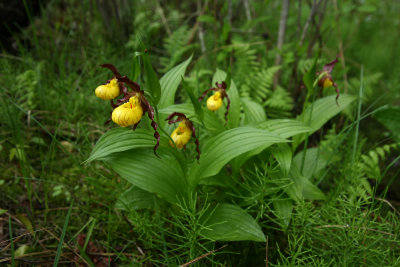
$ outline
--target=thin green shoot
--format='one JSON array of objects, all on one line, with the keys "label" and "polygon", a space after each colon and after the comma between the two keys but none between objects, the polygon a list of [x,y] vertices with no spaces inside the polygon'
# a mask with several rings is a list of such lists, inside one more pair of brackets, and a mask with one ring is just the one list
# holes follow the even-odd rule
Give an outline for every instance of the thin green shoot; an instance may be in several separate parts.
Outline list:
[{"label": "thin green shoot", "polygon": [[73,204],[74,201],[72,201],[70,205],[70,207],[67,213],[66,219],[65,219],[63,228],[62,232],[57,249],[56,255],[54,260],[53,267],[59,266],[58,265],[58,264],[61,254],[65,236],[67,229],[71,213]]}]

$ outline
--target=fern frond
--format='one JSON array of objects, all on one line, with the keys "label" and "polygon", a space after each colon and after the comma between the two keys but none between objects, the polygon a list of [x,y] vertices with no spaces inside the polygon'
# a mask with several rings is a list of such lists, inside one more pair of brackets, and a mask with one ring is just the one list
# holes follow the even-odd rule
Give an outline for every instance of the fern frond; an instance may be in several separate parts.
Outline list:
[{"label": "fern frond", "polygon": [[160,63],[163,68],[159,70],[164,73],[173,67],[182,60],[184,55],[194,48],[196,46],[195,44],[187,45],[190,37],[190,30],[186,25],[180,27],[175,31],[171,35],[164,39],[164,49],[166,53],[166,56],[160,57]]},{"label": "fern frond", "polygon": [[268,117],[272,118],[289,117],[291,116],[291,111],[293,107],[293,100],[289,93],[283,88],[279,86],[270,94],[270,95],[268,99],[264,102],[264,105],[267,109],[267,113]]},{"label": "fern frond", "polygon": [[23,108],[27,110],[31,110],[36,108],[35,98],[36,96],[36,87],[39,81],[40,77],[40,70],[42,65],[38,64],[35,69],[31,69],[26,71],[19,75],[15,77],[14,94],[14,98],[17,99],[19,105]]},{"label": "fern frond", "polygon": [[[363,84],[364,88],[363,101],[368,101],[374,98],[375,92],[377,92],[376,88],[383,75],[383,73],[379,72],[378,73],[368,74],[370,75],[365,75],[363,78]],[[350,93],[355,94],[357,94],[360,87],[360,82],[359,78],[351,78],[349,82],[349,89]]]},{"label": "fern frond", "polygon": [[254,74],[253,79],[252,77],[250,85],[251,91],[251,95],[254,100],[260,103],[263,103],[266,105],[264,102],[270,98],[271,98],[273,93],[272,90],[273,81],[275,73],[280,69],[280,66],[273,66],[269,68],[261,70],[255,73]]},{"label": "fern frond", "polygon": [[257,58],[257,50],[252,49],[248,46],[241,46],[234,49],[234,56],[235,60],[232,73],[235,74],[233,78],[239,89],[240,96],[247,96],[251,95],[250,89],[252,91],[251,84],[254,75],[258,72],[260,68],[260,64]]},{"label": "fern frond", "polygon": [[400,147],[400,145],[395,143],[396,144],[385,145],[371,150],[366,154],[361,155],[360,163],[358,163],[358,167],[363,177],[375,179],[379,182],[382,178],[381,170],[380,166],[380,162],[384,161],[390,155],[391,151]]}]

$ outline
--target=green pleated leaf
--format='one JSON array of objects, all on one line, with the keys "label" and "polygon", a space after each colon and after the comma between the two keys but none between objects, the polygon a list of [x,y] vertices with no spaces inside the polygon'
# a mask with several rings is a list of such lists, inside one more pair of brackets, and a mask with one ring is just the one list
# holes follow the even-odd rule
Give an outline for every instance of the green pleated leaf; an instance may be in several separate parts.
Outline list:
[{"label": "green pleated leaf", "polygon": [[266,239],[260,227],[257,223],[246,211],[235,205],[229,204],[221,204],[204,216],[207,219],[202,223],[204,227],[200,233],[205,237],[211,240],[218,241],[248,241],[265,242]]},{"label": "green pleated leaf", "polygon": [[146,90],[151,96],[152,106],[156,106],[160,99],[161,95],[161,87],[157,75],[152,66],[149,58],[148,53],[143,43],[143,42],[140,41],[141,46],[143,51],[142,54],[143,65],[144,67],[146,79]]},{"label": "green pleated leaf", "polygon": [[191,55],[187,60],[176,66],[170,70],[166,73],[164,75],[160,80],[161,88],[161,98],[158,105],[160,109],[167,107],[174,104],[175,96],[176,91],[185,73],[188,66],[192,59]]},{"label": "green pleated leaf", "polygon": [[142,129],[136,129],[134,132],[132,129],[119,127],[120,128],[114,128],[105,133],[98,141],[92,151],[89,157],[84,163],[88,163],[94,160],[98,160],[103,159],[108,156],[114,153],[129,150],[134,148],[147,147],[154,147],[156,143],[156,140],[153,135],[154,133],[153,131]]},{"label": "green pleated leaf", "polygon": [[313,90],[313,84],[316,78],[316,72],[317,56],[314,60],[313,64],[309,71],[303,76],[303,81],[305,85],[309,92],[312,92]]},{"label": "green pleated leaf", "polygon": [[257,128],[264,129],[266,129],[276,134],[277,134],[283,138],[288,138],[299,134],[306,133],[312,131],[312,128],[306,125],[308,124],[305,123],[297,120],[289,119],[277,119],[273,120],[269,120],[264,122],[257,125]]},{"label": "green pleated leaf", "polygon": [[140,52],[135,52],[132,61],[132,66],[131,79],[136,82],[140,74],[140,56],[143,54]]},{"label": "green pleated leaf", "polygon": [[136,149],[113,154],[113,157],[107,158],[106,162],[123,178],[134,185],[146,191],[155,193],[170,203],[177,203],[185,194],[186,186],[182,170],[175,158],[165,155],[160,159],[155,156],[152,150],[142,149]]},{"label": "green pleated leaf", "polygon": [[284,176],[287,177],[289,173],[292,161],[292,151],[291,147],[287,144],[286,143],[282,143],[275,146],[277,147],[270,148],[271,153],[272,153],[280,165],[281,170]]},{"label": "green pleated leaf", "polygon": [[275,199],[274,201],[273,199],[273,204],[276,217],[280,220],[285,227],[287,227],[289,224],[292,214],[293,204],[292,200],[288,199]]},{"label": "green pleated leaf", "polygon": [[[269,120],[259,124],[256,127],[260,129],[264,129],[282,138],[287,138],[311,131],[311,128],[304,123],[296,120],[290,119],[277,119],[275,120]],[[236,158],[233,165],[236,171],[249,159],[254,156],[262,152],[266,148],[261,146],[258,148],[243,154]]]},{"label": "green pleated leaf", "polygon": [[222,169],[218,174],[210,177],[205,178],[201,180],[200,180],[199,184],[206,185],[215,185],[223,187],[234,187],[236,186],[232,179],[232,178],[231,174],[228,173],[226,169]]},{"label": "green pleated leaf", "polygon": [[215,175],[221,170],[221,168],[231,160],[240,155],[247,152],[261,147],[265,149],[272,144],[285,142],[288,141],[266,130],[262,130],[250,127],[240,127],[225,131],[210,139],[203,149],[199,164],[196,163],[191,170],[190,179],[194,186],[197,182],[197,181],[203,178]]},{"label": "green pleated leaf", "polygon": [[123,193],[122,194],[118,199],[115,206],[117,209],[126,210],[134,210],[152,208],[155,206],[156,201],[159,201],[154,194],[139,188],[135,186],[132,186],[132,187]]},{"label": "green pleated leaf", "polygon": [[[302,174],[306,179],[309,179],[317,174],[321,171],[325,169],[328,164],[338,160],[340,160],[341,156],[333,154],[331,151],[325,149],[325,150],[318,148],[308,148],[305,154],[304,164]],[[304,154],[303,151],[299,151],[293,159],[293,164],[300,170]]]},{"label": "green pleated leaf", "polygon": [[242,101],[245,117],[245,124],[254,123],[258,123],[266,121],[266,115],[264,110],[262,106],[259,104],[251,100],[242,97],[241,101]]},{"label": "green pleated leaf", "polygon": [[189,96],[195,111],[195,113],[200,120],[203,120],[204,117],[203,110],[197,96],[195,96],[193,88],[189,86],[189,84],[185,82],[183,78],[182,79],[182,85],[188,95]]},{"label": "green pleated leaf", "polygon": [[[298,120],[303,122],[312,128],[310,134],[311,134],[321,128],[326,122],[346,108],[356,99],[356,97],[349,95],[344,94],[339,97],[338,101],[339,107],[335,101],[336,95],[333,95],[325,97],[316,101],[307,108],[304,113],[299,116]],[[306,135],[300,135],[294,138],[294,143],[295,147],[303,141],[306,137]]]},{"label": "green pleated leaf", "polygon": [[315,185],[311,183],[311,181],[304,177],[300,172],[297,166],[292,164],[290,172],[290,177],[293,183],[289,185],[289,186],[285,188],[285,192],[294,200],[298,201],[303,199],[316,200],[325,200],[325,196],[323,192]]},{"label": "green pleated leaf", "polygon": [[[227,91],[228,96],[230,97],[231,103],[229,112],[228,117],[228,125],[227,123],[228,128],[234,128],[239,126],[240,118],[240,99],[238,91],[235,84],[233,80],[231,80],[229,91]],[[226,80],[227,74],[223,71],[219,69],[217,69],[213,77],[212,82],[212,86],[215,86],[216,81],[220,83]],[[222,109],[223,113],[225,113],[225,108]],[[226,102],[226,100],[223,101]]]},{"label": "green pleated leaf", "polygon": [[388,107],[377,112],[372,116],[375,118],[381,123],[388,129],[392,132],[393,136],[398,140],[400,140],[400,107],[392,106],[394,107]]},{"label": "green pleated leaf", "polygon": [[[215,132],[220,132],[224,130],[223,123],[213,112],[206,110],[204,110],[203,114],[203,118],[205,126],[208,131]],[[192,104],[186,103],[182,104],[172,105],[165,108],[159,110],[159,113],[164,114],[170,114],[173,112],[179,112],[183,113],[188,116],[195,116],[196,114]],[[196,117],[194,117],[190,119],[195,122],[200,124],[202,122]]]}]

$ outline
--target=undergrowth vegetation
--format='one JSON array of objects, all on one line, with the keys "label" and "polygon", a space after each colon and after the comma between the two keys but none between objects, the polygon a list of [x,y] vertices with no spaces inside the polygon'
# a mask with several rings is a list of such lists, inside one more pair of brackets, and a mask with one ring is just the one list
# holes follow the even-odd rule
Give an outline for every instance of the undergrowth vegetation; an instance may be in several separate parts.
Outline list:
[{"label": "undergrowth vegetation", "polygon": [[11,265],[168,266],[396,266],[400,265],[400,164],[400,77],[400,52],[397,48],[400,4],[389,1],[251,1],[247,0],[215,1],[66,1],[42,1],[39,13],[34,13],[33,2],[23,1],[21,8],[29,20],[29,26],[9,29],[10,40],[4,40],[0,61],[1,102],[0,107],[0,263]]}]

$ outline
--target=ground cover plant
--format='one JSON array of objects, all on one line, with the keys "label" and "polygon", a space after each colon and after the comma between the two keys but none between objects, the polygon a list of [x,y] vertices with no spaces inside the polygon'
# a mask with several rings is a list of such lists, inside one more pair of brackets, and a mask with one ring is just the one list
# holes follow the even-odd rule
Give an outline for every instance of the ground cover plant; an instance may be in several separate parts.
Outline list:
[{"label": "ground cover plant", "polygon": [[0,184],[0,263],[9,265],[170,266],[293,266],[395,266],[400,264],[399,155],[399,51],[397,45],[400,4],[389,1],[197,1],[180,2],[106,1],[23,1],[13,8],[27,18],[26,24],[8,22],[0,56],[1,103]]}]

